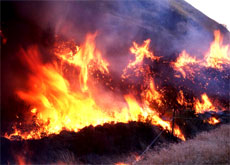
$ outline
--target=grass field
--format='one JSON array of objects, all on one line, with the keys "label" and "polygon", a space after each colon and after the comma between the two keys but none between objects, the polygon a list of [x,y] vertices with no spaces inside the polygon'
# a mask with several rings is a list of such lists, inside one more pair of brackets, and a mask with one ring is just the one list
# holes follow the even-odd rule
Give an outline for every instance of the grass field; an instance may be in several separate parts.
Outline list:
[{"label": "grass field", "polygon": [[143,159],[136,164],[230,164],[230,126],[228,123],[227,125],[223,125],[219,127],[214,130],[207,132],[203,132],[199,134],[194,138],[178,144],[173,144],[167,147],[163,148],[158,151],[151,151],[147,152]]}]

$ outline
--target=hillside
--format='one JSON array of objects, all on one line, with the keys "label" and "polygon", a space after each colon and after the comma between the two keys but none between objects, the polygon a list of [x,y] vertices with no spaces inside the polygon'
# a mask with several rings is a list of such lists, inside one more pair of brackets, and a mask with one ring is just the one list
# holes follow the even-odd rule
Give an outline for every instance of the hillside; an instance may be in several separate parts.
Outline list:
[{"label": "hillside", "polygon": [[[154,151],[148,152],[146,158],[139,163],[152,163],[152,153],[166,145],[170,146],[174,143],[171,148],[160,150],[160,154],[166,155],[172,153],[184,154],[173,161],[180,162],[195,162],[196,153],[186,148],[198,146],[191,139],[184,143],[179,142],[192,138],[203,131],[207,131],[224,124],[229,123],[229,77],[230,59],[228,52],[229,35],[227,29],[194,8],[183,0],[146,0],[108,1],[89,0],[85,1],[1,1],[2,15],[0,34],[2,38],[1,53],[1,164],[34,164],[61,163],[112,164],[122,160],[126,160],[126,155],[138,155],[142,153],[155,137],[162,133],[156,143],[151,147]],[[223,136],[230,135],[222,131],[228,128],[224,126],[219,129],[221,133],[210,146],[214,148],[223,143],[228,142]],[[219,152],[212,162],[223,163],[227,162],[225,155]],[[158,155],[158,162],[171,162],[175,155],[171,155],[170,159]],[[198,163],[208,161],[209,156],[213,154],[211,149],[204,158],[200,158]],[[204,150],[210,147],[200,139],[197,143],[204,146]],[[200,138],[209,139],[209,133],[202,133]],[[225,153],[229,153],[228,148],[223,148]],[[209,51],[214,45],[216,51]],[[209,122],[212,118],[216,123]],[[222,44],[222,35],[225,40]],[[200,155],[203,150],[197,151]],[[129,163],[135,159],[130,158]],[[182,64],[179,63],[182,56]],[[177,145],[183,149],[176,148]]]}]

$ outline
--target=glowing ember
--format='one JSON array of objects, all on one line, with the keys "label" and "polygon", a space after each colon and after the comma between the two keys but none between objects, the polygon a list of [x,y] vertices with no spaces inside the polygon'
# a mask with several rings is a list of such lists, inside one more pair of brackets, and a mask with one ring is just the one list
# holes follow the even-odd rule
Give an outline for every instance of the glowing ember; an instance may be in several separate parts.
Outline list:
[{"label": "glowing ember", "polygon": [[16,156],[16,161],[18,165],[24,165],[28,164],[28,162],[26,163],[24,156],[16,155],[15,158]]},{"label": "glowing ember", "polygon": [[178,104],[186,106],[189,104],[187,103],[182,90],[180,90],[178,94],[177,99]]},{"label": "glowing ember", "polygon": [[209,111],[217,111],[217,108],[214,106],[213,105],[207,95],[208,94],[202,94],[201,99],[202,97],[202,102],[201,102],[197,99],[195,102],[195,109],[196,113],[203,113]]},{"label": "glowing ember", "polygon": [[121,162],[117,162],[119,163],[115,163],[115,165],[129,165],[127,163]]},{"label": "glowing ember", "polygon": [[221,122],[219,121],[221,120],[214,118],[216,117],[212,117],[210,118],[206,121],[210,124],[215,125]]},{"label": "glowing ember", "polygon": [[2,39],[1,43],[4,44],[8,43],[7,42],[7,39],[4,35],[1,29],[0,32],[0,36]]},{"label": "glowing ember", "polygon": [[137,155],[136,154],[135,159],[137,162],[141,160],[141,156]]},{"label": "glowing ember", "polygon": [[34,107],[31,111],[32,113],[36,113],[37,111],[36,107],[35,109]]}]

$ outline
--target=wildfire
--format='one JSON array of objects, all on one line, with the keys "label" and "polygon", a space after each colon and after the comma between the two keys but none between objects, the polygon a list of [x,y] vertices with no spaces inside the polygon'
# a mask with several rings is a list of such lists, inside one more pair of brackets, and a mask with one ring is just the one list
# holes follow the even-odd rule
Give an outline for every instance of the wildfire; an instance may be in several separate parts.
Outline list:
[{"label": "wildfire", "polygon": [[88,90],[88,84],[87,86],[89,68],[90,69],[97,69],[103,73],[108,73],[108,63],[104,60],[103,60],[100,52],[96,49],[94,41],[96,36],[96,33],[92,35],[90,34],[87,35],[85,43],[81,46],[75,46],[75,51],[72,50],[67,47],[66,49],[65,45],[61,48],[58,44],[58,48],[55,53],[55,54],[64,61],[75,66],[80,68],[79,80],[82,91],[84,91]]},{"label": "wildfire", "polygon": [[150,78],[147,90],[146,90],[142,93],[143,99],[144,97],[144,102],[148,105],[150,105],[151,102],[156,102],[157,105],[160,106],[163,104],[162,101],[162,97],[163,97],[155,88],[154,82],[152,78]]},{"label": "wildfire", "polygon": [[[132,94],[118,96],[123,99],[123,102],[113,99],[113,108],[97,103],[97,97],[103,97],[105,103],[112,101],[108,98],[103,96],[102,92],[106,93],[108,91],[95,90],[96,87],[89,83],[95,80],[91,73],[95,71],[101,72],[102,74],[109,73],[108,64],[102,57],[101,53],[96,49],[94,41],[96,34],[93,35],[87,35],[85,43],[80,47],[75,45],[70,49],[63,44],[56,48],[55,55],[62,61],[61,65],[56,62],[44,64],[40,58],[41,56],[40,52],[36,46],[32,46],[27,50],[21,50],[19,54],[25,65],[29,68],[30,72],[25,89],[18,89],[16,92],[19,98],[32,107],[27,110],[31,113],[33,129],[29,131],[20,130],[16,128],[14,133],[4,136],[10,139],[13,136],[19,136],[24,139],[38,139],[47,135],[60,133],[63,129],[77,132],[84,127],[91,125],[94,126],[112,122],[114,123],[121,122],[126,123],[130,121],[143,121],[150,120],[152,124],[160,126],[164,129],[171,130],[171,126],[170,121],[163,120],[157,112],[149,107],[149,103],[153,101],[160,105],[162,97],[160,93],[156,91],[153,79],[150,79],[146,89],[142,96],[143,104],[139,103]],[[130,66],[136,64],[142,60],[144,56],[148,57],[152,59],[157,59],[148,50],[150,40],[146,40],[143,46],[141,47],[134,43],[134,47],[130,50],[137,55],[136,62],[130,64]],[[72,74],[68,76],[79,81],[79,88],[75,88],[73,89],[63,70],[63,62],[67,64],[70,67],[75,67],[79,69],[79,74]],[[179,128],[175,127],[175,135],[185,141],[185,139]]]},{"label": "wildfire", "polygon": [[194,74],[194,72],[192,68],[191,67],[190,69],[191,65],[194,65],[198,63],[198,61],[195,57],[191,57],[185,50],[183,51],[182,52],[177,59],[176,62],[172,63],[173,68],[177,71],[178,71],[182,74],[183,78],[186,78],[186,72],[189,72]]},{"label": "wildfire", "polygon": [[135,55],[135,61],[129,63],[128,68],[130,68],[134,66],[142,63],[144,58],[148,58],[152,60],[159,60],[160,57],[154,56],[154,55],[151,51],[150,53],[149,46],[151,41],[152,40],[148,39],[146,40],[145,40],[142,46],[140,46],[135,42],[133,42],[133,47],[130,48],[130,52],[134,55]]},{"label": "wildfire", "polygon": [[130,61],[126,68],[123,71],[122,78],[128,78],[130,75],[126,72],[128,72],[128,69],[132,69],[137,77],[144,74],[146,75],[148,74],[148,70],[149,68],[142,65],[145,58],[149,59],[153,61],[155,60],[159,60],[161,58],[159,57],[154,55],[154,53],[149,50],[149,46],[151,41],[152,40],[148,39],[144,41],[144,43],[140,46],[135,42],[133,42],[133,46],[130,48],[130,52],[135,56],[135,60],[134,61]]},{"label": "wildfire", "polygon": [[217,108],[214,106],[213,105],[207,95],[207,94],[204,93],[204,95],[203,93],[201,97],[202,101],[201,103],[198,99],[195,101],[195,109],[196,113],[203,113],[209,111],[217,111]]},{"label": "wildfire", "polygon": [[216,117],[212,117],[210,118],[206,121],[210,124],[215,125],[221,122],[219,121],[221,120],[214,118]]},{"label": "wildfire", "polygon": [[214,31],[214,35],[215,39],[214,40],[210,46],[209,52],[207,53],[206,54],[204,58],[205,60],[204,66],[209,67],[220,69],[220,70],[223,69],[223,65],[230,65],[230,49],[229,45],[223,45],[223,37],[221,35],[220,31],[216,31],[218,30]]},{"label": "wildfire", "polygon": [[230,46],[228,45],[223,45],[223,38],[220,32],[221,31],[216,30],[215,32],[214,30],[214,40],[211,44],[208,52],[204,55],[203,59],[201,59],[199,60],[194,57],[190,56],[185,50],[180,54],[176,60],[176,62],[172,62],[172,66],[174,69],[182,74],[183,78],[186,78],[187,73],[193,75],[198,71],[201,66],[209,68],[208,67],[217,69],[221,71],[223,68],[223,66],[229,66],[230,64]]}]

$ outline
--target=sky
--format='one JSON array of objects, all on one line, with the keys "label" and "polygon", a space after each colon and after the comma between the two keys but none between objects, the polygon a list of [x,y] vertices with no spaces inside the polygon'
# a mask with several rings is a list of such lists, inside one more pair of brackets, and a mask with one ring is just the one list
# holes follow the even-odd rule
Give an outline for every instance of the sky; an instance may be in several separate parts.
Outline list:
[{"label": "sky", "polygon": [[229,31],[230,31],[230,0],[184,0],[186,1],[194,7],[196,8],[203,13],[212,19],[218,22],[218,23],[226,25]]}]

